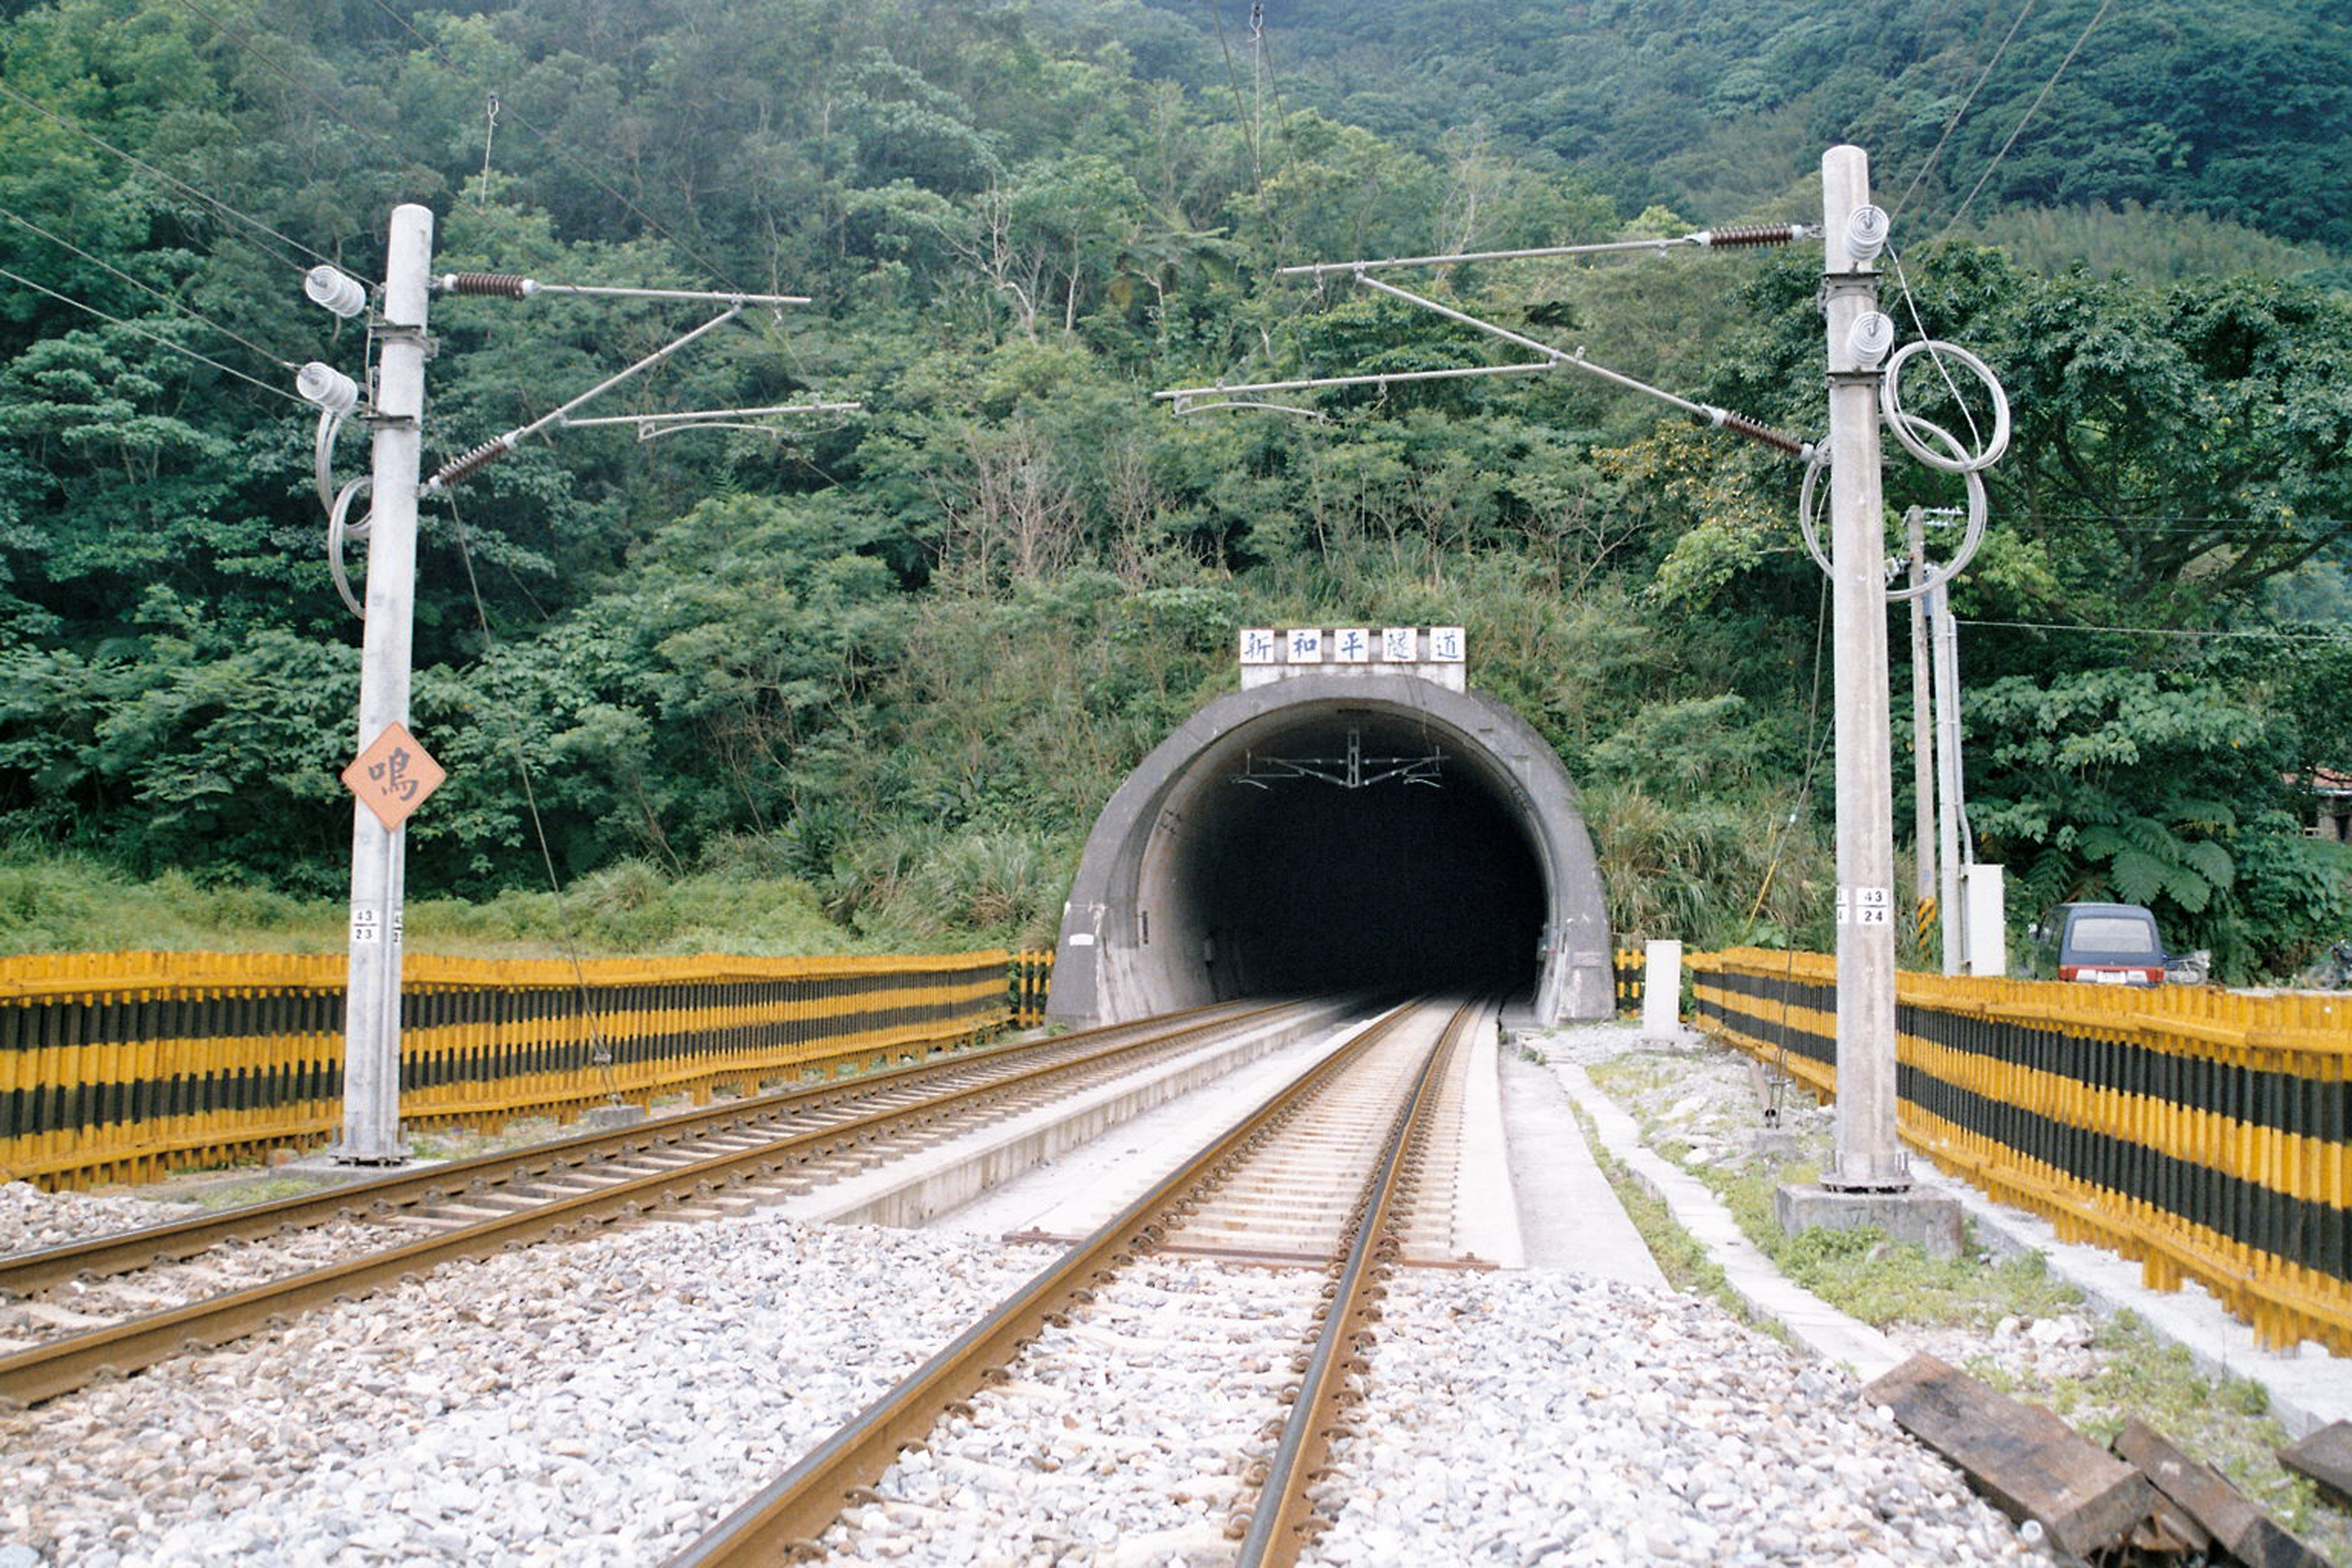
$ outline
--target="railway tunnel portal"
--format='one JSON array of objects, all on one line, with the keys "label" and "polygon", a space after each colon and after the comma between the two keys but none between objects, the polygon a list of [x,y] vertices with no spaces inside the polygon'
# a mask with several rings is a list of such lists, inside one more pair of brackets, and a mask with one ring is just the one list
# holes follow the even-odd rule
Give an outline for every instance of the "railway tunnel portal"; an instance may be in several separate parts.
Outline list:
[{"label": "railway tunnel portal", "polygon": [[1048,1019],[1084,1027],[1246,995],[1375,987],[1507,986],[1529,1000],[1538,1023],[1610,1016],[1615,1008],[1611,941],[1602,887],[1573,784],[1548,742],[1507,706],[1462,687],[1459,663],[1421,673],[1384,665],[1244,670],[1244,689],[1212,700],[1146,757],[1112,796],[1090,833],[1059,932]]}]

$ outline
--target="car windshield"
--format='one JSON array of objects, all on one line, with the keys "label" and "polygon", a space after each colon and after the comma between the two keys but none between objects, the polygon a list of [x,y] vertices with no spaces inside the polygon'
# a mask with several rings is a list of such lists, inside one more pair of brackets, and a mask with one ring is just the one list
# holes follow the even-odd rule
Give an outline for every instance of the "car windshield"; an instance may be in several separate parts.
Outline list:
[{"label": "car windshield", "polygon": [[2083,916],[2074,921],[2067,934],[2067,946],[2080,953],[2147,954],[2159,950],[2152,924],[2145,919],[2120,915]]}]

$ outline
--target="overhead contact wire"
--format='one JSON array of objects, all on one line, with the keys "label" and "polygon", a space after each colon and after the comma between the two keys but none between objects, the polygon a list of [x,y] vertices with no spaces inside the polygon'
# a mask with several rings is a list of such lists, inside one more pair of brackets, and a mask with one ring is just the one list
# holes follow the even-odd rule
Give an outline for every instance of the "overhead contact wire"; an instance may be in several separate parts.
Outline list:
[{"label": "overhead contact wire", "polygon": [[2103,1],[2074,43],[2012,129],[2009,136],[1954,215],[1937,236],[1938,242],[1948,237],[1963,219],[1969,206],[2004,159],[2021,133],[2112,5],[2113,0]]},{"label": "overhead contact wire", "polygon": [[389,154],[397,165],[407,166],[418,163],[383,135],[361,126],[339,113],[328,99],[279,63],[260,52],[250,41],[250,36],[238,33],[192,0],[175,0],[176,4],[210,25],[223,39],[309,100],[330,121],[339,124],[367,140]]},{"label": "overhead contact wire", "polygon": [[1968,426],[1971,439],[1981,448],[1983,437],[1956,381],[1944,363],[1937,341],[1927,332],[1898,252],[1890,245],[1886,252],[1918,338],[1928,345],[1929,357]]},{"label": "overhead contact wire", "polygon": [[[1788,818],[1780,825],[1749,921],[1751,925],[1762,910],[1787,845],[1809,804],[1818,768],[1827,753],[1834,731],[1822,730],[1819,723],[1823,669],[1825,666],[1831,605],[1831,584],[1825,577],[1820,587],[1812,676],[1806,721],[1809,758]],[[1781,996],[1780,1042],[1775,1056],[1766,1110],[1768,1125],[1777,1126],[1784,1105],[1788,1081],[1787,1051],[1790,999],[1793,995],[1796,947],[1792,940],[1788,942]]]},{"label": "overhead contact wire", "polygon": [[224,335],[282,369],[298,369],[298,363],[285,358],[267,349],[156,288],[43,227],[2,206],[0,216],[57,245],[163,302],[167,306]]},{"label": "overhead contact wire", "polygon": [[1955,618],[1959,626],[2098,635],[2132,635],[2190,638],[2210,637],[2293,642],[2339,643],[2352,637],[2352,629],[2298,632],[2281,629],[2209,629],[2086,624],[2049,623],[2011,620]]},{"label": "overhead contact wire", "polygon": [[1357,280],[1365,286],[1428,309],[1438,315],[1545,355],[1552,365],[1580,370],[1622,387],[1654,398],[1706,422],[1796,456],[1806,456],[1805,445],[1797,438],[1727,410],[1698,403],[1589,361],[1580,353],[1572,354],[1405,289],[1360,274]]},{"label": "overhead contact wire", "polygon": [[1890,220],[1899,216],[1933,167],[1957,127],[2002,58],[2023,21],[2032,9],[2036,0],[2025,1],[1992,56],[1946,126],[1930,153],[1904,193],[1890,210]]},{"label": "overhead contact wire", "polygon": [[[70,119],[0,82],[0,93],[135,167],[163,181],[218,211],[316,260],[332,266],[333,258],[288,236],[269,225],[233,206],[196,186],[127,152]],[[272,258],[303,270],[308,264],[280,253],[272,253]],[[266,248],[247,238],[245,242],[258,250]]]},{"label": "overhead contact wire", "polygon": [[[1253,16],[1254,44],[1255,62],[1263,70],[1267,89],[1273,95],[1276,116],[1275,123],[1283,142],[1281,173],[1286,175],[1296,175],[1296,141],[1289,125],[1286,103],[1269,49],[1265,46],[1263,3],[1254,5]],[[1286,245],[1289,232],[1286,224],[1277,224]]]},{"label": "overhead contact wire", "polygon": [[1258,142],[1257,127],[1244,100],[1230,45],[1217,0],[1202,0],[1211,16],[1223,58],[1226,74],[1251,159],[1254,190],[1261,216],[1267,215],[1263,177],[1263,162]]},{"label": "overhead contact wire", "polygon": [[[609,1102],[621,1102],[620,1088],[614,1069],[615,1053],[597,1021],[565,896],[564,886],[555,867],[519,729],[510,721],[507,727],[507,739],[522,785],[535,838],[552,898],[564,952],[572,973],[577,1007],[591,1039],[590,1064],[600,1068]],[[478,622],[487,645],[494,646],[499,640],[489,623],[470,551],[469,536],[453,492],[448,495],[459,548]]]},{"label": "overhead contact wire", "polygon": [[0,277],[50,297],[148,340],[167,350],[200,363],[306,409],[312,406],[296,395],[265,382],[192,349],[177,343],[91,305],[2,267]]}]

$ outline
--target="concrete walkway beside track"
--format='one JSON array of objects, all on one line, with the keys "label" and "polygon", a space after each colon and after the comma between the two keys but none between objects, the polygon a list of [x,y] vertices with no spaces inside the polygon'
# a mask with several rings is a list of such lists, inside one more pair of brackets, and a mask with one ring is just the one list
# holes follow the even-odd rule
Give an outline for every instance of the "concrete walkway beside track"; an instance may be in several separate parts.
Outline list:
[{"label": "concrete walkway beside track", "polygon": [[1515,1194],[1518,1185],[1514,1144],[1507,1131],[1506,1100],[1502,1084],[1498,1030],[1481,1027],[1468,1048],[1463,1086],[1461,1163],[1455,1211],[1454,1240],[1464,1253],[1513,1269],[1528,1266],[1522,1208]]},{"label": "concrete walkway beside track", "polygon": [[1329,1020],[1228,1069],[1202,1085],[1105,1128],[1099,1135],[1075,1143],[920,1223],[942,1232],[994,1237],[1012,1232],[1077,1237],[1088,1234],[1181,1163],[1213,1134],[1230,1125],[1308,1065],[1337,1051],[1368,1019]]},{"label": "concrete walkway beside track", "polygon": [[[1240,1118],[1312,1061],[1335,1052],[1368,1018],[1310,1031],[1174,1100],[1113,1125],[1103,1136],[1059,1152],[929,1221],[941,1230],[972,1234],[1083,1236],[1184,1161],[1208,1138]],[[1513,1181],[1506,1163],[1505,1099],[1499,1083],[1496,1032],[1490,1025],[1466,1044],[1459,1068],[1461,1127],[1452,1232],[1457,1251],[1509,1268],[1522,1268],[1521,1209],[1513,1203]]]},{"label": "concrete walkway beside track", "polygon": [[1501,1065],[1511,1179],[1517,1194],[1528,1268],[1571,1269],[1651,1287],[1665,1287],[1665,1278],[1601,1170],[1573,1115],[1571,1097],[1552,1072],[1507,1054]]},{"label": "concrete walkway beside track", "polygon": [[1209,1047],[971,1131],[921,1152],[825,1185],[777,1205],[785,1215],[814,1223],[858,1223],[914,1226],[966,1203],[1159,1107],[1304,1041],[1331,1041],[1344,1009],[1333,1004],[1246,1029]]}]

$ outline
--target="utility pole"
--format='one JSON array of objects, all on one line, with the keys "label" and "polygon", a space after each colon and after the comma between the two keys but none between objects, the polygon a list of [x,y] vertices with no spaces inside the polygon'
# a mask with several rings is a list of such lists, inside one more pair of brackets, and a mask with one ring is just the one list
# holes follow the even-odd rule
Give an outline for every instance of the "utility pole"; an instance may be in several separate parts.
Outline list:
[{"label": "utility pole", "polygon": [[[417,511],[433,216],[424,205],[404,204],[393,210],[390,226],[373,426],[372,510],[357,745],[364,751],[394,723],[405,727],[409,714]],[[406,1156],[399,1139],[399,1022],[404,871],[404,824],[388,828],[363,802],[354,800],[342,1134],[333,1158],[350,1165],[397,1163]]]},{"label": "utility pole", "polygon": [[[329,563],[339,594],[364,625],[356,760],[342,775],[355,795],[352,856],[342,1135],[330,1156],[339,1164],[399,1164],[406,1156],[398,1136],[405,820],[446,775],[408,732],[419,491],[438,493],[536,436],[567,426],[635,426],[640,440],[692,428],[771,429],[744,420],[775,415],[856,410],[856,403],[815,403],[573,419],[573,411],[738,317],[751,304],[805,304],[803,296],[542,282],[517,275],[465,273],[436,279],[431,272],[435,217],[427,207],[407,203],[391,215],[384,285],[374,335],[380,348],[373,397],[345,374],[319,361],[300,367],[297,390],[321,409],[315,455],[320,498],[328,516]],[[428,301],[435,289],[523,300],[540,295],[704,301],[724,305],[723,312],[532,421],[454,458],[419,486]],[[373,430],[372,476],[335,489],[331,471],[336,434],[365,400]],[[329,264],[309,273],[304,291],[315,304],[345,320],[367,310],[369,289]],[[364,606],[352,594],[341,554],[344,539],[364,536],[370,543]],[[362,489],[372,494],[372,512],[363,523],[346,525],[347,509]]]},{"label": "utility pole", "polygon": [[1822,1184],[1834,1192],[1899,1192],[1910,1187],[1911,1176],[1896,1139],[1894,878],[1879,372],[1857,347],[1877,324],[1875,257],[1885,239],[1885,215],[1871,205],[1867,157],[1861,148],[1843,144],[1824,153],[1824,300],[1828,381],[1834,660],[1837,898],[1836,1050],[1836,1152]]},{"label": "utility pole", "polygon": [[1924,509],[1913,506],[1906,513],[1912,596],[1908,602],[1915,799],[1915,906],[1922,914],[1938,893],[1937,861],[1930,857],[1936,831],[1935,773],[1930,704],[1929,645],[1923,601],[1926,574]]}]

